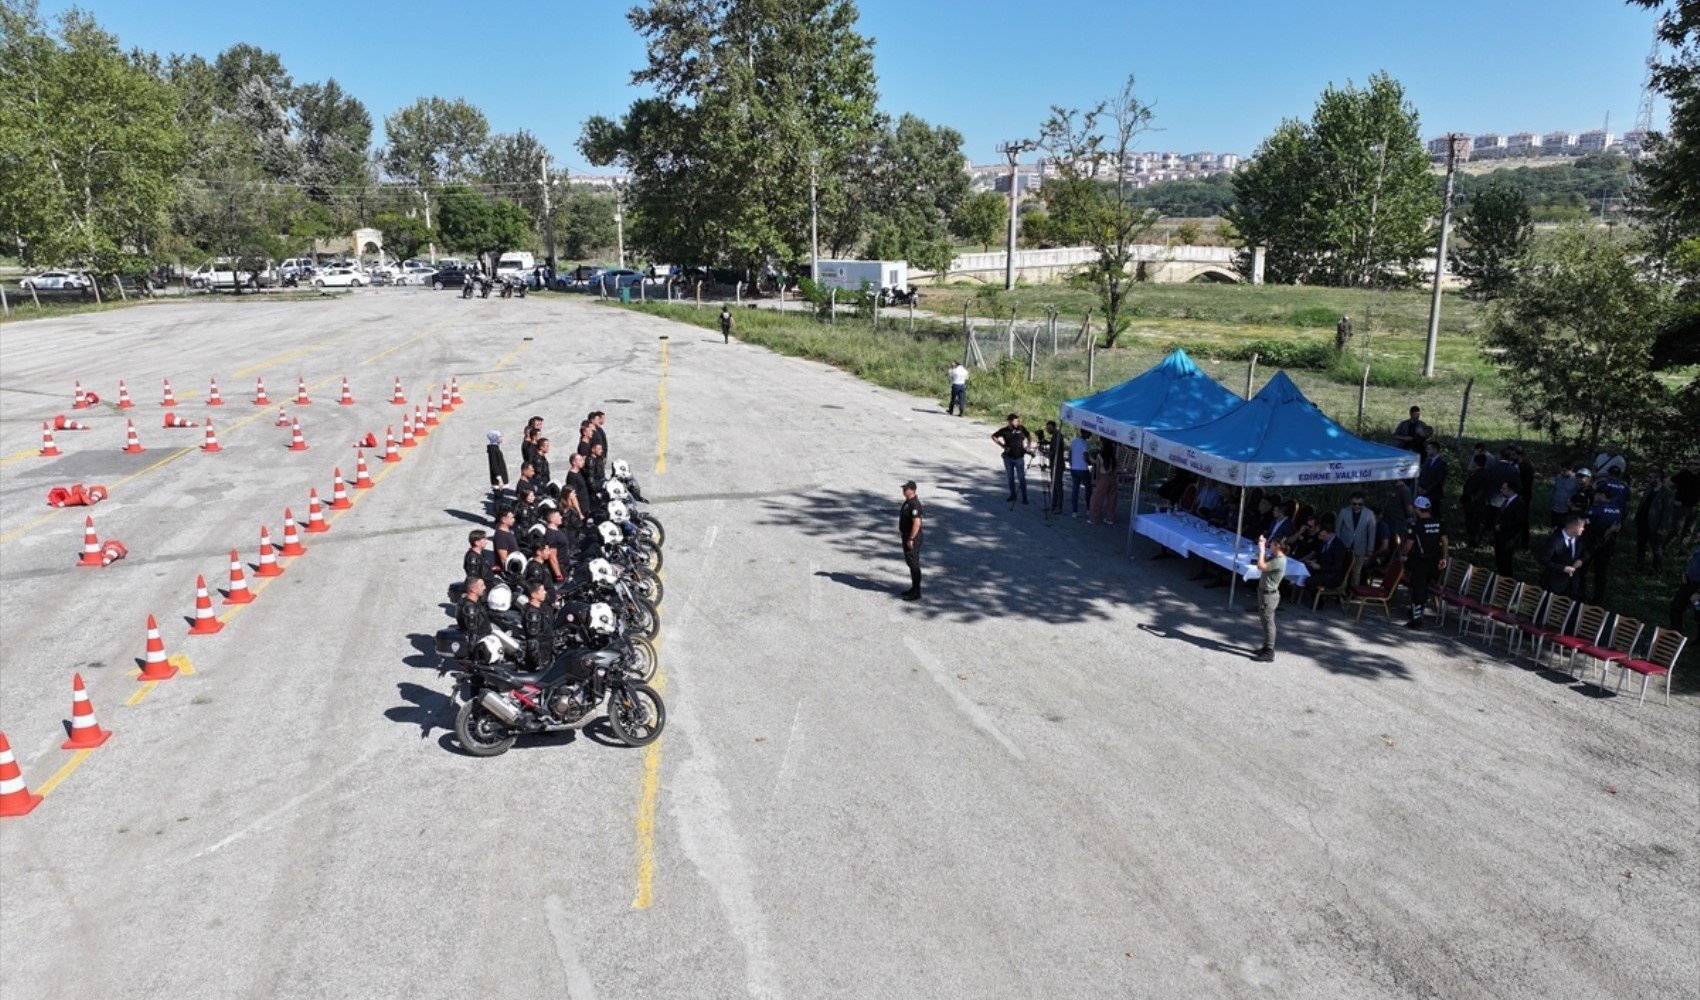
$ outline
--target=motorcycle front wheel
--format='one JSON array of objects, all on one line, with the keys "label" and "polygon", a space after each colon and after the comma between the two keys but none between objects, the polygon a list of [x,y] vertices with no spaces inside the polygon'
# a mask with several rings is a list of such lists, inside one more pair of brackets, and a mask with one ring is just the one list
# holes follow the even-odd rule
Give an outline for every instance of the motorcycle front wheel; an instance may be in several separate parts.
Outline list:
[{"label": "motorcycle front wheel", "polygon": [[660,618],[658,610],[649,601],[637,597],[626,605],[624,618],[631,634],[643,638],[652,640],[659,634]]},{"label": "motorcycle front wheel", "polygon": [[650,542],[658,549],[664,545],[665,531],[660,521],[652,515],[647,513],[638,513],[635,518],[639,537]]},{"label": "motorcycle front wheel", "polygon": [[665,727],[665,708],[659,694],[646,684],[631,684],[611,690],[608,703],[608,719],[616,737],[632,748],[646,746],[658,739]]},{"label": "motorcycle front wheel", "polygon": [[661,549],[646,538],[640,537],[634,545],[634,550],[644,562],[650,572],[657,572],[662,568],[663,560]]},{"label": "motorcycle front wheel", "polygon": [[633,574],[632,590],[635,595],[658,607],[662,600],[664,589],[663,584],[659,576],[647,572],[642,574]]},{"label": "motorcycle front wheel", "polygon": [[514,745],[516,737],[503,723],[486,709],[475,698],[463,704],[457,716],[455,728],[457,738],[463,749],[469,754],[476,757],[493,757],[504,753]]},{"label": "motorcycle front wheel", "polygon": [[652,680],[659,667],[658,654],[650,640],[637,636],[629,636],[624,639],[626,651],[623,665],[627,673],[644,682]]}]

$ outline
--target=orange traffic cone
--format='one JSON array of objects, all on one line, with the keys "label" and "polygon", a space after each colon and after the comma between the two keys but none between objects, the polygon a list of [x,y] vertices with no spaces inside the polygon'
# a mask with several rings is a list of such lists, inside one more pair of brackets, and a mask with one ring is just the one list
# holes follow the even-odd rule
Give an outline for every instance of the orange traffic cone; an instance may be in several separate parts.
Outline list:
[{"label": "orange traffic cone", "polygon": [[197,575],[196,586],[196,609],[193,623],[188,634],[199,635],[217,634],[224,625],[213,615],[211,602],[203,575]]},{"label": "orange traffic cone", "polygon": [[442,402],[440,411],[445,414],[453,412],[454,405],[450,397],[450,388],[449,383],[444,382],[441,388],[439,397]]},{"label": "orange traffic cone", "polygon": [[310,488],[310,500],[307,523],[304,530],[308,533],[322,533],[330,530],[329,524],[324,520],[320,500],[315,488]]},{"label": "orange traffic cone", "polygon": [[406,399],[399,376],[395,376],[392,404],[397,405],[405,405]]},{"label": "orange traffic cone", "polygon": [[257,376],[254,404],[258,406],[265,406],[270,405],[270,403],[263,380],[263,376]]},{"label": "orange traffic cone", "polygon": [[124,453],[136,454],[146,451],[140,444],[138,436],[132,420],[127,420],[127,439],[126,446],[122,449]]},{"label": "orange traffic cone", "polygon": [[342,379],[342,386],[339,404],[346,406],[353,405],[355,401],[352,395],[348,379],[345,375]]},{"label": "orange traffic cone", "polygon": [[249,603],[253,600],[255,595],[248,589],[245,576],[237,550],[230,550],[230,570],[228,591],[223,601],[224,605],[236,605]]},{"label": "orange traffic cone", "polygon": [[426,425],[422,407],[416,405],[414,416],[414,429],[416,438],[423,438],[430,433]]},{"label": "orange traffic cone", "polygon": [[417,447],[411,415],[404,414],[402,428],[401,447],[406,448],[412,448]]},{"label": "orange traffic cone", "polygon": [[438,410],[434,402],[435,396],[428,393],[425,412],[425,422],[428,427],[435,427],[439,425]]},{"label": "orange traffic cone", "polygon": [[192,428],[197,426],[196,421],[187,420],[173,411],[164,415],[163,426],[170,429],[183,428]]},{"label": "orange traffic cone", "polygon": [[290,509],[286,508],[284,512],[283,545],[278,551],[280,555],[293,557],[305,554],[307,550],[300,542],[295,521]]},{"label": "orange traffic cone", "polygon": [[123,379],[120,379],[118,401],[116,405],[118,409],[131,409],[134,405],[128,393],[126,384]]},{"label": "orange traffic cone", "polygon": [[171,386],[168,379],[163,379],[163,396],[161,405],[164,407],[173,407],[177,405]]},{"label": "orange traffic cone", "polygon": [[0,817],[11,817],[24,816],[42,802],[41,796],[31,793],[23,779],[22,774],[4,734],[0,732]]},{"label": "orange traffic cone", "polygon": [[293,422],[292,441],[288,450],[297,452],[308,450],[308,446],[304,440],[299,420],[295,419]]},{"label": "orange traffic cone", "polygon": [[296,405],[311,405],[311,401],[308,395],[308,391],[303,377],[298,375],[298,388],[296,400]]},{"label": "orange traffic cone", "polygon": [[451,401],[453,406],[457,408],[461,406],[463,402],[458,386],[458,376],[451,376]]},{"label": "orange traffic cone", "polygon": [[212,406],[220,406],[224,405],[216,379],[216,377],[211,377],[207,405]]},{"label": "orange traffic cone", "polygon": [[82,552],[77,565],[88,567],[98,567],[104,565],[99,540],[95,532],[91,516],[85,516],[85,535]]},{"label": "orange traffic cone", "polygon": [[204,452],[214,453],[222,450],[216,436],[213,420],[209,417],[206,421],[205,428],[205,438],[204,443],[201,449]]},{"label": "orange traffic cone", "polygon": [[43,457],[56,457],[63,454],[57,447],[53,437],[51,423],[44,422],[42,426],[43,444],[39,454]]},{"label": "orange traffic cone", "polygon": [[397,448],[396,442],[392,428],[386,427],[386,445],[382,460],[386,463],[395,463],[401,461],[401,456]]},{"label": "orange traffic cone", "polygon": [[80,674],[74,674],[72,714],[69,738],[61,745],[61,749],[71,750],[92,749],[102,745],[113,735],[99,726]]},{"label": "orange traffic cone", "polygon": [[352,504],[347,494],[344,481],[339,468],[333,470],[334,475],[333,492],[330,508],[339,510],[351,508]]},{"label": "orange traffic cone", "polygon": [[367,465],[363,455],[363,451],[357,450],[357,474],[354,488],[362,490],[374,488],[375,482],[371,479]]},{"label": "orange traffic cone", "polygon": [[54,416],[52,423],[54,430],[67,430],[76,431],[93,429],[91,425],[85,424],[78,421],[68,420],[64,415],[60,414]]},{"label": "orange traffic cone", "polygon": [[155,618],[150,614],[147,620],[147,646],[143,667],[137,679],[144,682],[170,679],[178,673],[178,668],[168,662]]},{"label": "orange traffic cone", "polygon": [[286,427],[290,425],[291,420],[284,407],[280,405],[278,416],[274,422],[274,426]]},{"label": "orange traffic cone", "polygon": [[255,576],[261,578],[277,577],[283,574],[284,570],[277,562],[275,552],[270,539],[269,530],[265,525],[260,528],[261,536],[261,542],[258,563]]},{"label": "orange traffic cone", "polygon": [[80,385],[80,381],[75,381],[74,392],[73,409],[84,409],[89,408],[91,404],[85,391]]}]

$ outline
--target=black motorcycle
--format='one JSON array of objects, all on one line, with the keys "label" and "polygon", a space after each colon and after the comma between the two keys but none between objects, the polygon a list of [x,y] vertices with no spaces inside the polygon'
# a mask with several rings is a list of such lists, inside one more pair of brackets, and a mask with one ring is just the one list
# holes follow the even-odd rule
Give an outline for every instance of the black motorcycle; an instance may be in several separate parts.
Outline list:
[{"label": "black motorcycle", "polygon": [[660,616],[656,604],[639,595],[629,575],[622,573],[605,559],[594,559],[574,567],[557,591],[563,601],[607,604],[624,625],[627,634],[653,640],[660,632]]},{"label": "black motorcycle", "polygon": [[575,649],[564,650],[542,671],[526,672],[507,662],[488,663],[465,661],[459,692],[460,707],[454,729],[462,748],[472,756],[491,757],[508,751],[520,735],[580,729],[604,712],[616,737],[631,747],[643,747],[660,737],[665,725],[665,706],[657,691],[620,670],[618,651]]},{"label": "black motorcycle", "polygon": [[475,290],[475,281],[471,276],[467,276],[463,281],[461,295],[461,299],[469,299],[473,297]]}]

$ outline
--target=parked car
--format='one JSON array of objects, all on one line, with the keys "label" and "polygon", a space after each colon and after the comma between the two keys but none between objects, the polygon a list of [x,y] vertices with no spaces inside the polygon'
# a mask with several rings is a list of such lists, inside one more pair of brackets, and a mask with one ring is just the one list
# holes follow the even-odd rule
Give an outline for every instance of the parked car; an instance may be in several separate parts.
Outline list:
[{"label": "parked car", "polygon": [[47,290],[52,289],[87,289],[92,284],[87,275],[77,272],[56,269],[45,271],[37,275],[23,279],[20,283],[20,287],[27,289]]},{"label": "parked car", "polygon": [[616,294],[619,290],[636,286],[644,280],[644,276],[635,270],[617,268],[604,270],[593,278],[590,284],[591,290],[599,290],[607,294]]},{"label": "parked car", "polygon": [[271,287],[279,281],[276,263],[268,260],[261,269],[256,270],[241,265],[232,258],[216,258],[205,262],[188,277],[189,287],[204,289],[235,288],[238,282],[238,274],[244,287],[255,288]]},{"label": "parked car", "polygon": [[434,289],[439,290],[446,288],[458,288],[465,284],[468,272],[458,267],[446,267],[438,270],[424,281]]},{"label": "parked car", "polygon": [[397,275],[395,283],[399,285],[410,285],[427,284],[431,276],[440,269],[427,264],[419,263],[412,263],[405,266],[401,273]]},{"label": "parked car", "polygon": [[319,288],[334,287],[360,287],[371,282],[371,278],[357,268],[346,266],[324,268],[313,280],[314,286]]}]

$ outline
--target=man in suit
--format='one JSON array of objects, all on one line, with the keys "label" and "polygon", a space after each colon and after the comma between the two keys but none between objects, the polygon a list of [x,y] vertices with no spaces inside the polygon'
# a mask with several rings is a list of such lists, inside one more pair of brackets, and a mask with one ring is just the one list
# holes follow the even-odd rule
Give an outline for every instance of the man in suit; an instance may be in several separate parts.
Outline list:
[{"label": "man in suit", "polygon": [[1496,572],[1503,576],[1512,576],[1514,555],[1518,545],[1525,536],[1527,501],[1509,481],[1500,486],[1501,504],[1493,532],[1493,545],[1496,563]]},{"label": "man in suit", "polygon": [[[1375,549],[1377,534],[1376,528],[1377,520],[1374,511],[1368,508],[1364,495],[1360,492],[1354,492],[1350,497],[1348,505],[1340,510],[1336,516],[1335,525],[1337,537],[1350,554],[1358,557],[1358,575]],[[1354,577],[1354,584],[1359,581]]]},{"label": "man in suit", "polygon": [[1538,559],[1541,569],[1540,586],[1550,594],[1574,598],[1581,598],[1583,577],[1580,572],[1587,558],[1580,541],[1586,521],[1580,516],[1570,516],[1562,527],[1552,532]]},{"label": "man in suit", "polygon": [[1444,490],[1449,469],[1445,460],[1441,455],[1441,443],[1431,438],[1424,443],[1424,456],[1421,461],[1417,483],[1417,492],[1437,504],[1444,500]]},{"label": "man in suit", "polygon": [[1337,588],[1344,580],[1350,560],[1350,554],[1347,548],[1336,536],[1334,520],[1325,515],[1319,524],[1317,547],[1303,562],[1309,571],[1308,585],[1321,589]]}]

